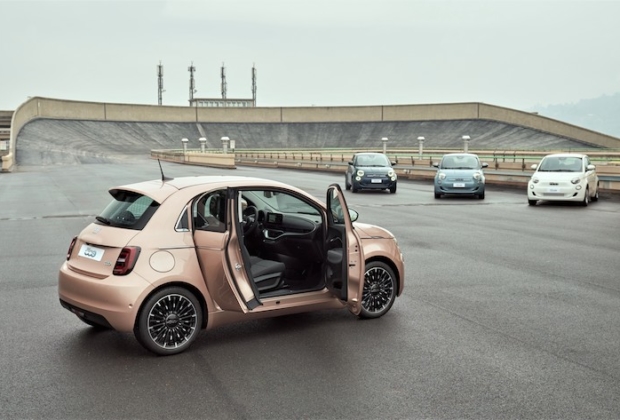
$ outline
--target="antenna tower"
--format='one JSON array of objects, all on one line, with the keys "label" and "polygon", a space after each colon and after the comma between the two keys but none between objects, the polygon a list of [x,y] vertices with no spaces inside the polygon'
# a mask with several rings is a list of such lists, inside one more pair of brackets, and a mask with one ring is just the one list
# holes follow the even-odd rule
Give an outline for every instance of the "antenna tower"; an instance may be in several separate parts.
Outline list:
[{"label": "antenna tower", "polygon": [[194,74],[196,70],[195,65],[194,67],[193,62],[191,62],[191,64],[188,68],[189,73],[190,71],[189,93],[189,103],[191,107],[194,98],[194,94],[197,90],[195,88],[195,83]]},{"label": "antenna tower", "polygon": [[221,72],[221,89],[222,99],[226,100],[227,90],[227,85],[225,72],[225,68],[224,63],[222,63]]},{"label": "antenna tower", "polygon": [[252,94],[253,106],[256,107],[256,102],[257,82],[257,72],[254,64],[253,63],[252,72]]},{"label": "antenna tower", "polygon": [[163,82],[163,74],[164,74],[163,70],[163,66],[160,61],[159,65],[157,65],[158,85],[158,105],[161,106],[162,104],[162,94],[166,91],[162,88],[164,87]]}]

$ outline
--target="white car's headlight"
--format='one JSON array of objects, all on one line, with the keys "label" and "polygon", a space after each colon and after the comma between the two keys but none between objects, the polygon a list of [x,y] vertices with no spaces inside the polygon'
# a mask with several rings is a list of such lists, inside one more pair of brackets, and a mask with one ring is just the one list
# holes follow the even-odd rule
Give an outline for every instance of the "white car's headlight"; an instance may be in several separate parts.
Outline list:
[{"label": "white car's headlight", "polygon": [[573,178],[571,181],[572,184],[579,184],[580,182],[580,178]]},{"label": "white car's headlight", "polygon": [[357,176],[360,177],[364,176],[364,171],[360,169],[360,170],[357,171]]},{"label": "white car's headlight", "polygon": [[537,184],[539,181],[539,179],[534,177],[531,179],[531,181],[532,183]]},{"label": "white car's headlight", "polygon": [[442,172],[438,174],[438,179],[440,180],[444,180],[446,178],[446,174]]}]

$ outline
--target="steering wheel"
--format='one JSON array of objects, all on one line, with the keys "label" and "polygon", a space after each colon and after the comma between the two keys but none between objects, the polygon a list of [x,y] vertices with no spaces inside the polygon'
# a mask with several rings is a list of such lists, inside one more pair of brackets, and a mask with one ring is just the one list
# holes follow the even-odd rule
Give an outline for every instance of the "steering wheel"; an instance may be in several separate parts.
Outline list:
[{"label": "steering wheel", "polygon": [[258,225],[258,209],[254,206],[248,206],[243,212],[243,229],[244,235],[249,235],[253,233],[256,229]]}]

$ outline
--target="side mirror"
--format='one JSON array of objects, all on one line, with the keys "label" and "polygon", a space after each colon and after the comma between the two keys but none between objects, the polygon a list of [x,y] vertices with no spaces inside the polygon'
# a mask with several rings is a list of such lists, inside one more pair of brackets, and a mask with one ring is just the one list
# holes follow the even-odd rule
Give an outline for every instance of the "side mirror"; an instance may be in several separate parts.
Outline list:
[{"label": "side mirror", "polygon": [[355,222],[359,217],[359,213],[356,211],[352,209],[349,209],[349,214],[351,222]]},{"label": "side mirror", "polygon": [[433,163],[432,166],[436,168],[439,168],[439,163]]},{"label": "side mirror", "polygon": [[349,165],[353,165],[353,161],[349,161],[348,164]]},{"label": "side mirror", "polygon": [[589,171],[592,171],[596,169],[596,166],[592,164],[588,164],[586,169]]},{"label": "side mirror", "polygon": [[483,168],[487,168],[489,166],[488,163],[484,162],[486,163],[482,163],[481,167]]},{"label": "side mirror", "polygon": [[396,166],[398,164],[395,162],[390,162],[392,166]]},{"label": "side mirror", "polygon": [[538,166],[537,164],[532,164],[531,167],[532,170],[536,170]]}]

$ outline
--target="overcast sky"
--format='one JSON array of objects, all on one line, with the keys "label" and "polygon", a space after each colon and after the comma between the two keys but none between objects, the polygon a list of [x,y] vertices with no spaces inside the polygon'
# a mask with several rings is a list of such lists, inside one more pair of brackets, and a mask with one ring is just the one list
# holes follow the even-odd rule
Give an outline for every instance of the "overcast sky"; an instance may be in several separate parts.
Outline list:
[{"label": "overcast sky", "polygon": [[257,69],[257,106],[329,106],[480,102],[530,111],[537,105],[563,104],[620,92],[620,1],[498,0],[477,1],[461,0],[290,0],[114,1],[0,0],[0,110],[13,110],[31,96],[102,102],[157,104],[157,64],[164,64],[164,105],[188,105],[190,63],[195,64],[196,97],[220,97],[220,67],[225,63],[229,98],[251,98],[251,66]]}]

